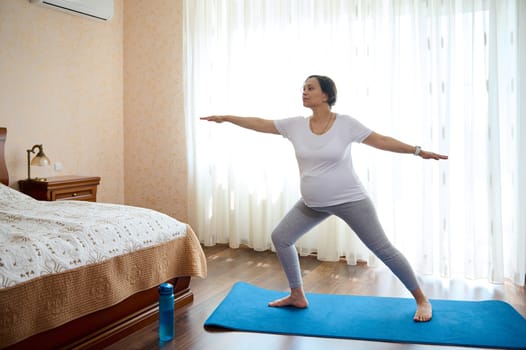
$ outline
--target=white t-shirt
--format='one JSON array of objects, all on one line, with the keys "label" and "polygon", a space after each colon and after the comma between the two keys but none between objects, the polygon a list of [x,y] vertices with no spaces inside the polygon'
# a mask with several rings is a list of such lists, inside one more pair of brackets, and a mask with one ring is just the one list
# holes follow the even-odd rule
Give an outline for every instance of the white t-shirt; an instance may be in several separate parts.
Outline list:
[{"label": "white t-shirt", "polygon": [[353,142],[361,142],[373,132],[351,116],[337,114],[332,126],[325,134],[317,135],[310,130],[309,118],[298,117],[275,120],[275,125],[280,134],[292,142],[295,151],[300,173],[300,189],[303,200],[308,207],[320,207],[331,206],[366,198],[366,192],[355,172],[352,161],[351,148]]}]

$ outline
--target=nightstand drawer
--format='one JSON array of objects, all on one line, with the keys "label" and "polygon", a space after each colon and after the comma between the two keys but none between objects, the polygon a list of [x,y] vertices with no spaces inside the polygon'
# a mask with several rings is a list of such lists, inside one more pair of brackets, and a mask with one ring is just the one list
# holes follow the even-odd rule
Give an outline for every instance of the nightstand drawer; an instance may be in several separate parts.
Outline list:
[{"label": "nightstand drawer", "polygon": [[41,200],[53,201],[64,200],[71,200],[96,201],[97,187],[100,182],[100,177],[72,176],[58,176],[56,177],[52,177],[42,180],[23,180],[19,181],[20,191],[31,196],[36,199]]},{"label": "nightstand drawer", "polygon": [[51,192],[51,201],[58,200],[77,200],[92,201],[96,201],[96,195],[97,187],[95,186],[87,187],[77,187],[69,189],[58,189]]}]

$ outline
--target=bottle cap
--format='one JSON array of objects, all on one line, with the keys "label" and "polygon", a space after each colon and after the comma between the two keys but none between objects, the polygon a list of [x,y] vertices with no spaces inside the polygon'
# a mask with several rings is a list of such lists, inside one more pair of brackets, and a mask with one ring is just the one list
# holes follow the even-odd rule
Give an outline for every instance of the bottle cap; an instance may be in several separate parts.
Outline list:
[{"label": "bottle cap", "polygon": [[173,294],[173,285],[169,283],[164,283],[159,286],[159,294],[164,295],[169,295]]}]

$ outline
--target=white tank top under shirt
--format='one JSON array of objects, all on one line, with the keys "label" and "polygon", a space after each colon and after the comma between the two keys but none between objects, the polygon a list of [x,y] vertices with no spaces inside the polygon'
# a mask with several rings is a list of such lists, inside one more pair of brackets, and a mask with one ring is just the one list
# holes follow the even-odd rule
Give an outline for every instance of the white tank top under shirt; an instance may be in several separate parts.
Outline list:
[{"label": "white tank top under shirt", "polygon": [[314,134],[310,128],[309,118],[301,117],[288,118],[274,121],[276,127],[281,135],[292,142],[299,167],[300,177],[300,189],[303,200],[308,207],[323,207],[336,205],[366,198],[366,192],[353,167],[351,152],[352,142],[362,142],[373,132],[351,116],[337,114],[334,123],[328,131],[321,135]]}]

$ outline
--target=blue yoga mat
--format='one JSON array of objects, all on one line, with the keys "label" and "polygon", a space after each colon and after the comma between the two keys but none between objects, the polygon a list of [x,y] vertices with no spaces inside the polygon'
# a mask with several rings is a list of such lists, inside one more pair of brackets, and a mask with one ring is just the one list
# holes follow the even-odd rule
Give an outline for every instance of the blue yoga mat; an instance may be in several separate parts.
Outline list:
[{"label": "blue yoga mat", "polygon": [[289,307],[281,308],[267,307],[268,302],[287,295],[287,293],[260,288],[243,282],[238,282],[205,322],[205,327],[219,327],[231,330],[266,333],[356,339],[389,342],[517,349],[526,349],[526,320],[507,303],[494,300],[480,301],[432,300],[433,308],[433,318],[430,322],[418,323],[412,320],[415,309],[414,299],[307,293],[309,308],[301,309]]}]

